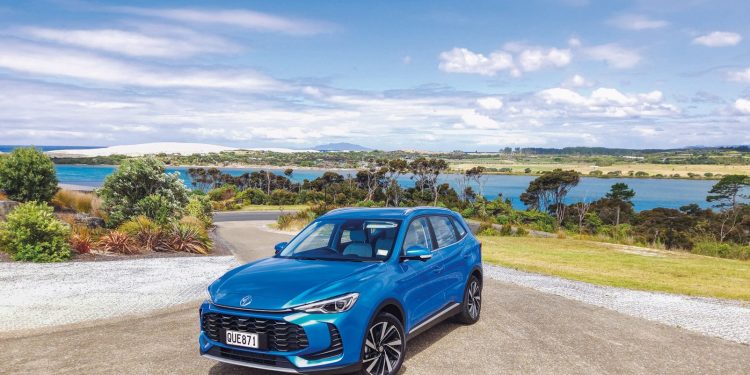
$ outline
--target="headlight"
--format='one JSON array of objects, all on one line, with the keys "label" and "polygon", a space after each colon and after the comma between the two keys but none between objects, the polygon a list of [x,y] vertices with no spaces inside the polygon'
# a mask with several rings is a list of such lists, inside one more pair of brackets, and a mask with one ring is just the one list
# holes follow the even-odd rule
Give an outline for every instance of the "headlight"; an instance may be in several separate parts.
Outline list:
[{"label": "headlight", "polygon": [[358,293],[350,293],[350,294],[299,306],[294,308],[295,311],[301,311],[309,313],[335,313],[344,312],[350,310],[358,299],[359,295]]},{"label": "headlight", "polygon": [[210,292],[208,288],[205,291],[205,298],[211,303],[213,303],[213,300]]}]

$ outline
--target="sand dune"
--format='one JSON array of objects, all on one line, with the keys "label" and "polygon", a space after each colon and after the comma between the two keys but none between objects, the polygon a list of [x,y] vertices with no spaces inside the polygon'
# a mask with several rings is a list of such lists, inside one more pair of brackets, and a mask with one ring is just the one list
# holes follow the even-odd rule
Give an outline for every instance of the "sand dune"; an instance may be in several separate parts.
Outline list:
[{"label": "sand dune", "polygon": [[[49,151],[50,154],[58,155],[87,157],[116,155],[139,156],[163,153],[168,154],[177,154],[184,155],[213,153],[226,151],[241,150],[236,148],[210,144],[170,142],[151,143],[113,146],[103,148],[89,149],[73,149]],[[304,152],[318,152],[313,150],[299,150],[284,148],[242,148],[245,150],[277,152],[281,153]]]}]

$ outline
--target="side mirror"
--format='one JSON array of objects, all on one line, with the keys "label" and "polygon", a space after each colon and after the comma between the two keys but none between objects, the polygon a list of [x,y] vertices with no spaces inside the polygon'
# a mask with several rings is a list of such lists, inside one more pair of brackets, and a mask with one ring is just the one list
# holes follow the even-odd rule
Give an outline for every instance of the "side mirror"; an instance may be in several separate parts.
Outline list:
[{"label": "side mirror", "polygon": [[280,242],[274,246],[275,252],[276,256],[277,255],[282,251],[285,249],[288,244],[287,242]]},{"label": "side mirror", "polygon": [[432,258],[432,253],[429,249],[419,246],[412,246],[406,250],[401,258],[403,260],[415,260],[426,261]]}]

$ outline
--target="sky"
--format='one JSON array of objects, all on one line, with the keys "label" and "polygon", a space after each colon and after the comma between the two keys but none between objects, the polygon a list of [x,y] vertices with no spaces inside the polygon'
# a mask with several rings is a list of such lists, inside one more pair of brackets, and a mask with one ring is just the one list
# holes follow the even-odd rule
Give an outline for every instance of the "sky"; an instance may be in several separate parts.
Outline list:
[{"label": "sky", "polygon": [[750,144],[750,1],[657,0],[391,1],[308,0],[280,1],[162,1],[92,2],[73,0],[23,1],[0,0],[0,144],[101,146],[153,142],[197,142],[239,147],[278,147],[303,148],[333,142],[349,142],[379,149],[493,151],[508,147],[598,146],[632,148],[660,148]]}]

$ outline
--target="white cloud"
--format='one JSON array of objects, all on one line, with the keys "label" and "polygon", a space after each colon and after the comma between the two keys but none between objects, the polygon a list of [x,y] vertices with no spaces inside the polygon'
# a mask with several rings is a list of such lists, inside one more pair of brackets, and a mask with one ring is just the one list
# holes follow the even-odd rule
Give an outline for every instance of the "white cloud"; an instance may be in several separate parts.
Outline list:
[{"label": "white cloud", "polygon": [[564,88],[553,88],[540,91],[537,95],[550,110],[561,111],[567,115],[575,114],[585,117],[602,117],[621,118],[647,116],[671,116],[679,113],[679,109],[672,105],[663,102],[663,93],[656,91],[644,93],[627,94],[613,88],[598,88],[592,91],[589,96],[585,96],[573,90]]},{"label": "white cloud", "polygon": [[625,14],[610,19],[608,23],[619,28],[638,31],[643,30],[664,28],[669,25],[668,21],[653,19],[643,15],[631,14]]},{"label": "white cloud", "polygon": [[261,12],[239,9],[212,9],[166,8],[161,9],[151,8],[123,7],[115,7],[110,10],[122,13],[159,18],[190,23],[222,25],[264,31],[303,35],[317,34],[333,30],[332,25],[326,23],[306,20],[283,17]]},{"label": "white cloud", "polygon": [[563,87],[575,88],[586,87],[591,87],[594,83],[590,81],[581,75],[576,74],[564,81],[563,83]]},{"label": "white cloud", "polygon": [[581,46],[582,44],[581,40],[579,38],[575,37],[571,37],[568,41],[568,45],[573,48],[576,48]]},{"label": "white cloud", "polygon": [[471,111],[462,115],[461,118],[464,124],[469,127],[480,129],[498,129],[501,125],[496,121],[488,116],[480,114],[475,111]]},{"label": "white cloud", "polygon": [[480,53],[475,53],[465,48],[454,48],[451,50],[440,53],[440,61],[439,68],[445,72],[458,73],[471,73],[490,76],[494,76],[498,71],[513,69],[513,57],[508,52],[494,52],[487,56]]},{"label": "white cloud", "polygon": [[537,48],[531,48],[522,51],[518,56],[518,60],[522,70],[527,72],[534,71],[547,67],[562,67],[567,65],[572,61],[571,50],[551,48],[547,49]]},{"label": "white cloud", "polygon": [[498,98],[494,97],[486,97],[477,99],[477,102],[480,107],[486,110],[497,110],[502,109],[504,104],[502,100]]},{"label": "white cloud", "polygon": [[750,83],[750,68],[744,69],[746,70],[740,71],[730,72],[729,75],[729,79],[733,81]]},{"label": "white cloud", "polygon": [[546,68],[558,68],[568,65],[572,59],[571,49],[546,48],[526,45],[521,43],[510,43],[506,44],[503,50],[492,52],[489,56],[471,51],[465,48],[455,48],[441,53],[439,68],[445,72],[458,73],[469,73],[492,76],[501,71],[508,71],[511,76],[519,76],[524,72],[531,72]]},{"label": "white cloud", "polygon": [[586,48],[585,47],[584,52],[589,58],[596,60],[604,61],[613,68],[624,69],[633,67],[641,61],[641,56],[637,51],[625,48],[615,44],[605,44]]},{"label": "white cloud", "polygon": [[729,32],[716,31],[700,36],[693,39],[693,43],[709,47],[722,47],[733,46],[738,44],[742,41],[742,37],[739,33]]},{"label": "white cloud", "polygon": [[407,55],[402,58],[402,63],[406,65],[408,65],[412,63],[412,57],[408,55]]},{"label": "white cloud", "polygon": [[182,87],[228,89],[253,91],[278,90],[283,88],[282,83],[250,70],[232,71],[227,69],[219,70],[151,67],[103,57],[92,54],[64,49],[45,47],[38,45],[25,44],[0,39],[0,68],[36,75],[94,81],[103,83],[127,86],[162,87]]},{"label": "white cloud", "polygon": [[111,29],[90,29],[74,30],[28,27],[18,30],[22,36],[39,40],[51,41],[61,44],[98,50],[119,54],[142,57],[183,57],[195,55],[201,53],[220,53],[235,52],[240,49],[233,44],[222,39],[199,34],[185,30],[176,35],[164,36],[154,36],[136,32]]},{"label": "white cloud", "polygon": [[746,115],[750,115],[750,100],[741,98],[736,100],[734,104],[734,108],[738,113]]}]

